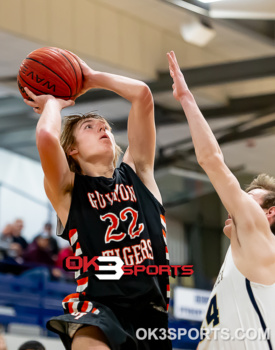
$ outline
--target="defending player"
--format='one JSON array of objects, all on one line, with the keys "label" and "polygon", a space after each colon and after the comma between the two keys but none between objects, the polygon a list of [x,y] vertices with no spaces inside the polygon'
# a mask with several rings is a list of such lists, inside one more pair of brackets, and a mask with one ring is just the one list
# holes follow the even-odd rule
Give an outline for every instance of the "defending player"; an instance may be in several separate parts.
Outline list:
[{"label": "defending player", "polygon": [[[34,101],[24,101],[41,115],[37,127],[37,144],[45,177],[45,190],[64,228],[60,233],[61,237],[69,241],[76,256],[87,256],[89,260],[96,256],[120,256],[126,265],[143,264],[147,266],[152,264],[165,265],[169,263],[165,235],[165,221],[161,198],[153,173],[155,150],[155,137],[154,108],[152,95],[147,85],[139,81],[120,76],[94,71],[81,61],[84,79],[82,94],[93,88],[100,88],[113,91],[129,101],[131,105],[128,122],[128,133],[129,145],[120,167],[115,169],[115,163],[119,155],[119,148],[116,144],[109,125],[104,118],[96,114],[75,115],[67,117],[61,135],[61,110],[66,107],[72,105],[73,101],[64,101],[48,95],[36,96],[26,89],[27,93]],[[90,270],[85,272],[81,269],[76,272],[77,292],[63,299],[65,314],[49,321],[48,328],[59,334],[66,348],[75,350],[84,349],[171,349],[170,340],[138,340],[135,333],[138,328],[168,328],[167,306],[169,290],[168,277],[150,277],[140,274],[136,276],[122,276],[120,280],[99,281]]]},{"label": "defending player", "polygon": [[186,83],[178,65],[174,51],[167,54],[169,63],[170,73],[174,81],[173,88],[173,95],[181,104],[188,121],[198,162],[207,174],[229,214],[229,218],[225,221],[224,233],[230,238],[231,244],[209,300],[208,309],[202,326],[205,337],[198,346],[199,350],[207,349],[240,350],[256,350],[275,349],[275,204],[275,178],[262,174],[248,187],[247,192],[242,191],[237,180],[225,164],[221,150],[209,126],[200,111]]}]

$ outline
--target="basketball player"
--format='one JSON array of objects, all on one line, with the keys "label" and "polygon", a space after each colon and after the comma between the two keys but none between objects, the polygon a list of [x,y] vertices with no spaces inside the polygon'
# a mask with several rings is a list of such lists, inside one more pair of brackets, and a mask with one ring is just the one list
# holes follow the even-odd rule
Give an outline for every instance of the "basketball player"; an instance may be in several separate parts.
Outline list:
[{"label": "basketball player", "polygon": [[[161,203],[161,196],[155,181],[153,172],[155,152],[155,138],[154,107],[152,95],[147,85],[142,82],[121,76],[95,71],[80,60],[84,81],[81,95],[90,89],[99,88],[113,91],[130,102],[131,106],[128,122],[128,132],[129,146],[118,169],[114,167],[120,152],[108,123],[104,118],[94,113],[67,116],[62,133],[60,111],[67,106],[74,105],[73,101],[65,101],[49,95],[36,96],[26,87],[26,91],[33,101],[24,101],[41,115],[36,129],[37,145],[45,177],[45,190],[64,228],[59,234],[63,238],[69,241],[74,251],[75,256],[92,258],[96,256],[119,256],[126,265],[169,265],[166,241],[164,209]],[[151,277],[140,274],[136,276],[122,276],[119,281],[97,279],[94,275],[94,271],[81,269],[76,272],[77,292],[66,297],[62,302],[65,314],[49,321],[48,328],[59,334],[66,348],[74,350],[101,349],[123,350],[148,349],[172,349],[170,340],[138,340],[136,334],[138,328],[160,328],[168,330],[168,314],[167,310],[169,293],[168,276]]]},{"label": "basketball player", "polygon": [[[169,63],[170,73],[173,79],[173,95],[181,104],[188,121],[198,162],[207,174],[229,214],[228,219],[225,223],[224,233],[230,240],[231,244],[209,300],[208,309],[202,327],[205,336],[198,346],[199,350],[209,349],[238,350],[256,350],[275,349],[275,204],[275,179],[263,174],[251,183],[246,192],[242,191],[237,180],[225,164],[221,150],[209,126],[200,111],[187,85],[181,72],[174,51],[167,54]],[[270,333],[268,337],[262,336],[265,332]]]}]

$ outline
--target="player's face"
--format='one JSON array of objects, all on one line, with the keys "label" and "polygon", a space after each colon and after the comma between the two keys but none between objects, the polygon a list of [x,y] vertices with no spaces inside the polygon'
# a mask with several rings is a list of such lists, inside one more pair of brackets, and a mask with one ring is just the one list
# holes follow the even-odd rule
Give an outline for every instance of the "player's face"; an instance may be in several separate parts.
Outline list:
[{"label": "player's face", "polygon": [[[263,203],[263,199],[264,197],[267,193],[267,191],[262,189],[254,189],[247,193],[261,206]],[[225,225],[223,231],[227,237],[231,238],[231,232],[234,224],[232,219],[228,213],[228,218],[225,222]],[[265,211],[264,208],[263,210]]]},{"label": "player's face", "polygon": [[81,159],[85,161],[92,162],[97,162],[101,160],[104,162],[108,161],[113,162],[115,154],[115,142],[113,134],[111,132],[110,128],[104,121],[96,119],[86,119],[82,122],[77,125],[74,135],[76,140],[74,149],[75,149],[77,156]]}]

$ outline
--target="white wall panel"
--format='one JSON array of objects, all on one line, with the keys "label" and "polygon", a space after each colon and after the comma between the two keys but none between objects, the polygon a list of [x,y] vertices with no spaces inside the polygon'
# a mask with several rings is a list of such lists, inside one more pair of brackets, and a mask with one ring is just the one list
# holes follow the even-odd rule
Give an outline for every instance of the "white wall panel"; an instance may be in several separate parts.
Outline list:
[{"label": "white wall panel", "polygon": [[186,263],[186,250],[184,236],[184,228],[182,223],[171,217],[167,216],[166,215],[167,231],[167,238],[170,261],[170,265],[177,264],[182,264]]},{"label": "white wall panel", "polygon": [[[26,239],[29,240],[42,229],[43,225],[48,218],[48,208],[49,202],[46,197],[43,185],[43,173],[40,164],[36,162],[20,156],[6,150],[0,149],[0,228],[1,231],[4,225],[12,222],[17,218],[22,218],[25,224],[23,234]],[[55,217],[53,214],[53,221],[55,221]]]}]

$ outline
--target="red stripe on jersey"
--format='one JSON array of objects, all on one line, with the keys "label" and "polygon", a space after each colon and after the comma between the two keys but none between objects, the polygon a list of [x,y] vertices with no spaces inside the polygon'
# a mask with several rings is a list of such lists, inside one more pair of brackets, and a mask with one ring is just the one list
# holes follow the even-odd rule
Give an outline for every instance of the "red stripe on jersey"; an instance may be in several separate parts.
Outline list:
[{"label": "red stripe on jersey", "polygon": [[77,285],[80,286],[78,285],[83,285],[87,283],[88,283],[88,277],[87,277],[77,280]]},{"label": "red stripe on jersey", "polygon": [[67,296],[64,298],[63,302],[68,302],[69,300],[74,298],[75,299],[79,299],[79,297],[80,293],[75,293],[71,294]]},{"label": "red stripe on jersey", "polygon": [[167,304],[167,312],[169,308],[169,304]]},{"label": "red stripe on jersey", "polygon": [[91,313],[93,313],[98,310],[95,308],[94,307]]},{"label": "red stripe on jersey", "polygon": [[168,249],[166,245],[165,248],[166,253],[168,253]]},{"label": "red stripe on jersey", "polygon": [[70,314],[74,312],[73,307],[73,302],[71,302],[66,305],[68,305],[68,309]]},{"label": "red stripe on jersey", "polygon": [[89,306],[89,302],[88,301],[84,301],[84,302],[81,308],[81,312],[86,312]]},{"label": "red stripe on jersey", "polygon": [[167,291],[170,291],[170,285],[168,283],[167,287]]},{"label": "red stripe on jersey", "polygon": [[165,216],[161,215],[160,216],[163,220],[166,224]]},{"label": "red stripe on jersey", "polygon": [[162,228],[162,232],[165,238],[166,238],[166,233]]},{"label": "red stripe on jersey", "polygon": [[80,244],[81,243],[77,242],[76,249],[81,249]]},{"label": "red stripe on jersey", "polygon": [[71,240],[71,237],[78,231],[75,229],[71,229],[69,232],[69,237]]}]

